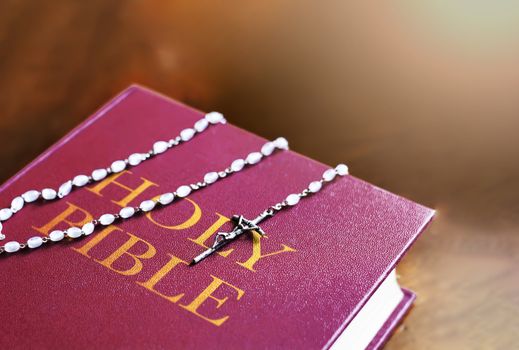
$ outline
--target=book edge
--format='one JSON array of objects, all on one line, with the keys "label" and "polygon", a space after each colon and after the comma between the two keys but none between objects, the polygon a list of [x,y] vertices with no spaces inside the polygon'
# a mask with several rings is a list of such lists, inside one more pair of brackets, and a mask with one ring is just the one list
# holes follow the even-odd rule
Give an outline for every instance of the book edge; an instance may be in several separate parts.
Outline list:
[{"label": "book edge", "polygon": [[[329,349],[347,327],[364,306],[366,303],[376,291],[381,284],[388,276],[391,271],[395,269],[397,265],[417,239],[425,230],[426,228],[431,222],[436,212],[435,210],[419,205],[422,207],[430,211],[426,219],[411,240],[408,241],[406,245],[393,262],[380,276],[372,288],[357,305],[355,309],[348,316],[342,324],[334,333],[323,347],[323,349]],[[404,291],[412,292],[406,289],[402,288]]]},{"label": "book edge", "polygon": [[401,291],[405,294],[402,300],[390,316],[386,321],[382,327],[377,333],[366,349],[367,350],[376,350],[381,349],[386,342],[390,339],[411,309],[416,299],[416,294],[412,291],[403,287]]}]

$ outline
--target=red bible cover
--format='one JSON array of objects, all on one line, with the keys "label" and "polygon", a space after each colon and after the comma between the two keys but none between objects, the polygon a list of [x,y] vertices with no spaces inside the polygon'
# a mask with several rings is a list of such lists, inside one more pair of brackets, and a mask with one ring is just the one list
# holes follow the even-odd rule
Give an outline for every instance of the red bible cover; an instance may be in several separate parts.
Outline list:
[{"label": "red bible cover", "polygon": [[[234,213],[253,218],[267,207],[306,187],[309,182],[320,178],[327,166],[291,151],[284,151],[170,205],[116,224],[81,239],[51,243],[32,251],[1,255],[0,262],[2,276],[0,326],[2,348],[47,348],[51,349],[98,348],[329,348],[396,264],[432,217],[434,211],[350,176],[338,179],[314,196],[264,222],[265,239],[246,235],[194,267],[185,265],[210,243],[216,231],[228,230],[231,226],[227,221]],[[116,213],[127,203],[137,205],[143,200],[174,190],[180,185],[201,181],[205,173],[224,169],[233,161],[261,148],[266,140],[231,125],[214,125],[190,141],[123,173],[75,191],[64,199],[45,204],[30,205],[3,225],[7,240],[26,241],[29,237],[83,222],[104,213]],[[0,188],[0,207],[8,206],[12,198],[30,189],[55,188],[75,175],[86,174],[135,152],[145,152],[158,140],[168,140],[203,117],[203,113],[138,86],[127,89],[12,178]],[[375,349],[382,345],[415,297],[405,290],[405,297],[369,347]]]}]

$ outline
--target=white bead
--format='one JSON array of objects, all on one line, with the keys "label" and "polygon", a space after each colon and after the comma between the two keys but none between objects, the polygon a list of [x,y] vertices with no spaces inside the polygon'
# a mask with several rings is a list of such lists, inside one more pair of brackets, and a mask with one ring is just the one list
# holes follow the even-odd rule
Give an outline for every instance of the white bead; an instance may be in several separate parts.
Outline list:
[{"label": "white bead", "polygon": [[35,201],[39,198],[40,194],[41,193],[35,190],[31,190],[26,192],[25,192],[22,196],[25,202],[30,203]]},{"label": "white bead", "polygon": [[88,236],[93,233],[93,232],[95,229],[95,225],[92,223],[88,223],[82,226],[81,230],[83,233],[83,235]]},{"label": "white bead", "polygon": [[242,159],[238,159],[234,161],[233,161],[231,165],[231,169],[234,171],[238,171],[242,170],[245,164],[245,161]]},{"label": "white bead", "polygon": [[280,137],[275,140],[274,139],[274,144],[277,148],[285,150],[287,150],[289,149],[288,142],[285,138],[281,137]]},{"label": "white bead", "polygon": [[155,202],[152,200],[146,200],[142,202],[141,203],[139,207],[145,212],[152,211],[155,206]]},{"label": "white bead", "polygon": [[209,123],[208,122],[206,119],[201,119],[195,123],[194,128],[197,132],[201,132],[205,130],[208,126]]},{"label": "white bead", "polygon": [[153,151],[155,154],[159,154],[163,153],[167,150],[169,145],[167,142],[163,141],[157,141],[159,142],[155,142],[153,146]]},{"label": "white bead", "polygon": [[99,222],[103,225],[108,225],[112,224],[115,220],[115,216],[111,214],[104,214],[99,218]]},{"label": "white bead", "polygon": [[22,209],[25,203],[23,198],[19,196],[19,197],[14,198],[12,202],[11,203],[11,210],[14,214],[15,213]]},{"label": "white bead", "polygon": [[95,225],[91,222],[89,222],[84,225],[83,224],[81,231],[82,229],[83,234],[87,236],[93,233],[95,228]]},{"label": "white bead", "polygon": [[58,192],[58,197],[61,198],[65,197],[66,196],[71,192],[72,188],[72,181],[67,181],[59,187]]},{"label": "white bead", "polygon": [[300,197],[296,194],[290,194],[290,195],[286,197],[286,201],[288,205],[292,206],[297,204],[300,200]]},{"label": "white bead", "polygon": [[16,241],[9,241],[11,242],[7,242],[4,246],[4,250],[9,253],[12,253],[18,251],[20,248],[20,243],[19,243]]},{"label": "white bead", "polygon": [[10,208],[0,209],[0,221],[5,221],[9,219],[13,214],[13,213]]},{"label": "white bead", "polygon": [[174,199],[174,194],[172,193],[165,193],[160,196],[159,201],[162,205],[167,205],[171,203]]},{"label": "white bead", "polygon": [[267,142],[267,143],[263,145],[261,149],[261,153],[265,156],[268,156],[272,154],[276,147],[273,142]]},{"label": "white bead", "polygon": [[205,115],[206,120],[212,124],[215,124],[220,123],[225,124],[226,122],[225,118],[224,118],[223,114],[222,114],[218,112],[210,112]]},{"label": "white bead", "polygon": [[315,193],[319,191],[322,187],[322,183],[319,181],[314,181],[309,184],[309,188],[310,192]]},{"label": "white bead", "polygon": [[251,164],[255,164],[259,162],[260,162],[261,158],[262,158],[262,154],[259,152],[253,152],[249,154],[246,159],[247,163]]},{"label": "white bead", "polygon": [[51,241],[56,242],[62,240],[64,237],[64,232],[59,230],[54,230],[56,231],[52,231],[49,235],[49,239],[50,237]]},{"label": "white bead", "polygon": [[80,237],[83,233],[82,230],[76,227],[72,227],[68,229],[67,230],[67,236],[71,238],[76,238]]},{"label": "white bead", "polygon": [[119,213],[120,216],[125,219],[131,217],[135,214],[135,209],[132,207],[124,207],[126,208],[122,208]]},{"label": "white bead", "polygon": [[176,192],[177,192],[177,196],[182,198],[188,196],[191,192],[191,188],[189,186],[183,185],[178,188]]},{"label": "white bead", "polygon": [[84,175],[79,175],[75,177],[74,178],[72,182],[75,186],[80,187],[85,186],[89,181],[89,180],[88,176]]},{"label": "white bead", "polygon": [[180,132],[180,136],[183,141],[188,141],[193,138],[194,134],[195,134],[195,130],[190,128],[186,128],[188,129],[185,129]]},{"label": "white bead", "polygon": [[52,200],[56,198],[57,194],[57,192],[53,189],[47,188],[42,190],[42,197],[46,200]]},{"label": "white bead", "polygon": [[39,247],[43,244],[43,239],[40,237],[36,236],[31,238],[27,240],[27,246],[32,249]]},{"label": "white bead", "polygon": [[123,160],[119,160],[114,162],[111,164],[111,169],[113,173],[118,173],[122,171],[126,168],[126,164]]},{"label": "white bead", "polygon": [[218,173],[216,172],[208,172],[204,177],[204,182],[208,184],[211,184],[217,181],[218,179]]},{"label": "white bead", "polygon": [[108,174],[106,169],[97,169],[92,172],[92,177],[95,181],[99,181],[105,178],[107,175]]},{"label": "white bead", "polygon": [[326,182],[330,182],[331,181],[335,178],[336,174],[335,170],[333,169],[327,169],[323,174],[323,178]]},{"label": "white bead", "polygon": [[143,158],[143,155],[139,153],[134,153],[128,157],[129,164],[133,166],[137,166],[138,165],[142,162]]},{"label": "white bead", "polygon": [[343,176],[348,175],[349,172],[348,167],[347,165],[343,164],[338,164],[335,169],[338,175]]}]

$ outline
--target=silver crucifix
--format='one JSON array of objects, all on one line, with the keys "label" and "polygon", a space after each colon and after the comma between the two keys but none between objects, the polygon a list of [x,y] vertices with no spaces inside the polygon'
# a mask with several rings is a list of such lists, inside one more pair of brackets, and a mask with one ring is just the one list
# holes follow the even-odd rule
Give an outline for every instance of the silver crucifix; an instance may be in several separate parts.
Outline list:
[{"label": "silver crucifix", "polygon": [[213,245],[209,248],[193,259],[190,265],[195,265],[223,247],[243,234],[247,232],[256,231],[262,236],[266,233],[257,225],[267,217],[272,216],[272,212],[267,210],[254,219],[253,220],[249,220],[240,215],[234,215],[231,219],[235,226],[233,230],[229,232],[219,232],[215,237]]},{"label": "silver crucifix", "polygon": [[235,225],[234,229],[230,232],[221,232],[216,235],[213,245],[209,248],[193,259],[190,265],[195,265],[223,247],[243,234],[247,232],[256,231],[262,236],[265,234],[258,224],[265,219],[274,215],[285,208],[297,205],[301,199],[308,196],[319,192],[324,184],[332,181],[336,175],[343,176],[348,175],[348,170],[347,166],[343,164],[339,164],[335,169],[327,169],[320,180],[311,182],[307,188],[300,192],[288,195],[285,200],[269,207],[253,220],[249,220],[240,215],[233,216],[232,220]]}]

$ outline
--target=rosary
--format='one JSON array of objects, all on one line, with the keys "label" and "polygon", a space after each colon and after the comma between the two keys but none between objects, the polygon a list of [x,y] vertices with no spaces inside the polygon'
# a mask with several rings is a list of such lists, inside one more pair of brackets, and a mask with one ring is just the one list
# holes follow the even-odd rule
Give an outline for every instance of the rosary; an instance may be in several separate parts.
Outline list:
[{"label": "rosary", "polygon": [[[73,239],[92,234],[98,226],[109,226],[117,220],[129,219],[139,212],[149,212],[160,206],[167,206],[176,199],[189,196],[193,191],[197,191],[244,169],[258,163],[278,150],[288,150],[288,141],[281,137],[263,145],[260,150],[250,153],[243,159],[235,159],[230,166],[221,171],[215,171],[205,174],[202,181],[178,187],[175,192],[168,192],[161,195],[156,199],[143,200],[138,207],[123,207],[118,214],[107,213],[81,227],[71,227],[63,231],[59,230],[52,231],[48,236],[36,236],[28,239],[26,243],[11,241],[0,247],[0,253],[12,253],[28,248],[32,250],[50,242],[58,242],[67,237]],[[111,174],[121,172],[129,167],[136,167],[144,161],[163,153],[180,144],[185,143],[192,139],[195,135],[204,132],[210,125],[227,123],[224,116],[217,112],[209,112],[204,118],[197,121],[193,127],[182,130],[178,136],[168,141],[158,141],[154,143],[152,149],[145,153],[134,153],[122,160],[116,160],[108,167],[94,170],[90,175],[78,175],[62,184],[58,189],[46,188],[40,191],[36,190],[30,190],[12,200],[10,208],[0,209],[0,240],[4,240],[6,236],[2,233],[3,223],[24,208],[26,203],[31,203],[40,200],[48,202],[54,200],[63,198],[71,193],[74,188],[79,188],[104,179]],[[273,216],[280,211],[291,206],[298,204],[302,198],[319,192],[324,184],[333,181],[337,175],[344,176],[348,174],[348,167],[344,164],[339,164],[334,168],[330,168],[324,172],[321,179],[310,183],[307,188],[299,193],[289,195],[282,201],[269,207],[252,220],[247,219],[241,215],[234,215],[231,220],[235,226],[231,232],[220,232],[216,234],[213,245],[192,260],[191,265],[195,265],[245,233],[254,231],[262,235],[266,233],[257,225],[264,220]]]}]

